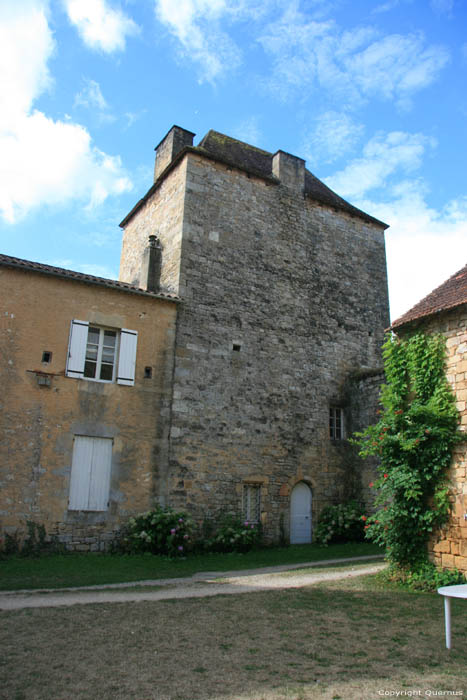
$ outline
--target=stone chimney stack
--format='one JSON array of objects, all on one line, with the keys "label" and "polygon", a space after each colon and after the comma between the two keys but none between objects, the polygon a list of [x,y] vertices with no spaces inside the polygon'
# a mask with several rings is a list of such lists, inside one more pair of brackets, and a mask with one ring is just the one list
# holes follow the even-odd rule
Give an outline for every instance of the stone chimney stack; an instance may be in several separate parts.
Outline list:
[{"label": "stone chimney stack", "polygon": [[272,167],[273,175],[279,179],[282,185],[299,192],[303,193],[305,189],[305,160],[280,150],[275,153],[272,162]]},{"label": "stone chimney stack", "polygon": [[160,143],[155,147],[156,155],[154,175],[154,183],[160,175],[182,149],[187,146],[192,146],[195,134],[180,127],[174,125]]},{"label": "stone chimney stack", "polygon": [[143,253],[139,285],[141,288],[151,292],[156,292],[160,291],[160,283],[162,259],[162,246],[156,235],[150,235],[148,244]]}]

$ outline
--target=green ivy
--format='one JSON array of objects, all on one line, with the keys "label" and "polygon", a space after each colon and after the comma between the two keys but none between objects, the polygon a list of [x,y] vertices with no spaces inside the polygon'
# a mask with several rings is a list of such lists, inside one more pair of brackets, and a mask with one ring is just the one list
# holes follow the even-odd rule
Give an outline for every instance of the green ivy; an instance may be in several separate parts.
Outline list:
[{"label": "green ivy", "polygon": [[379,422],[362,433],[356,433],[355,441],[360,447],[360,456],[376,455],[380,457],[379,478],[369,486],[375,490],[376,513],[369,517],[363,516],[367,538],[386,548],[388,560],[399,566],[413,566],[426,559],[428,540],[432,532],[446,522],[450,508],[446,475],[455,443],[466,437],[458,431],[458,415],[453,396],[445,376],[445,338],[440,335],[416,334],[406,340],[390,335],[383,346],[383,353],[387,383],[382,388],[380,399],[382,409]]}]

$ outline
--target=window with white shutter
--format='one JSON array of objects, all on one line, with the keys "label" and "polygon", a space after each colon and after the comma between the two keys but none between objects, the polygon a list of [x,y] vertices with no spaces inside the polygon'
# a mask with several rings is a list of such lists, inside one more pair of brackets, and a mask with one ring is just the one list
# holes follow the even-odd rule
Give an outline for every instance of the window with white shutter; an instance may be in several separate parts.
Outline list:
[{"label": "window with white shutter", "polygon": [[85,436],[75,436],[74,441],[70,484],[69,505],[68,510],[105,511],[108,507],[113,439]]},{"label": "window with white shutter", "polygon": [[86,321],[72,320],[71,325],[66,372],[66,376],[82,379],[88,379],[103,382],[115,382],[130,386],[134,385],[138,331],[126,329],[115,329],[105,328],[90,324]]}]

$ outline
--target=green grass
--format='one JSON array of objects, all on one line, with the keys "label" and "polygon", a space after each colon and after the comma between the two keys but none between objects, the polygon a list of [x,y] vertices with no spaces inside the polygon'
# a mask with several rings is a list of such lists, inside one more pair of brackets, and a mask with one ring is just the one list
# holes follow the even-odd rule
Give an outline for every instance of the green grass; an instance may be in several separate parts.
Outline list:
[{"label": "green grass", "polygon": [[0,612],[0,699],[14,700],[200,700],[378,700],[383,697],[461,697],[466,688],[467,649],[464,638],[467,627],[467,606],[463,600],[452,600],[452,651],[445,649],[443,600],[440,595],[388,589],[378,576],[358,576],[291,589],[178,600],[94,604],[6,611]]},{"label": "green grass", "polygon": [[192,556],[185,559],[171,560],[163,557],[148,555],[69,554],[28,558],[16,556],[0,560],[0,590],[12,590],[42,588],[56,588],[107,584],[166,578],[187,577],[199,572],[239,570],[270,566],[320,561],[337,558],[382,554],[381,550],[375,545],[370,543],[353,543],[349,544],[330,545],[324,548],[316,545],[295,545],[284,548],[267,548],[253,551],[243,554],[213,554]]}]

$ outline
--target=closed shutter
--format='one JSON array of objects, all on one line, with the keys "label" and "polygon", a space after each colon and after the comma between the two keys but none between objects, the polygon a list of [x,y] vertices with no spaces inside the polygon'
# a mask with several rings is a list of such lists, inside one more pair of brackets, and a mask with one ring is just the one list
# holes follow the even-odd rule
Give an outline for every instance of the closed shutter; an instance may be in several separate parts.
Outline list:
[{"label": "closed shutter", "polygon": [[68,353],[66,369],[66,375],[75,378],[82,378],[84,375],[84,369],[89,323],[78,320],[72,320],[70,330]]},{"label": "closed shutter", "polygon": [[107,510],[109,497],[112,450],[113,439],[82,436],[75,436],[74,443],[70,487],[69,510],[79,510],[102,511]]},{"label": "closed shutter", "polygon": [[91,486],[89,492],[89,510],[98,511],[107,510],[109,497],[112,449],[112,440],[107,438],[93,438],[93,451],[91,469]]},{"label": "closed shutter", "polygon": [[137,331],[122,329],[120,333],[120,343],[117,380],[118,383],[123,385],[134,386],[137,343]]}]

